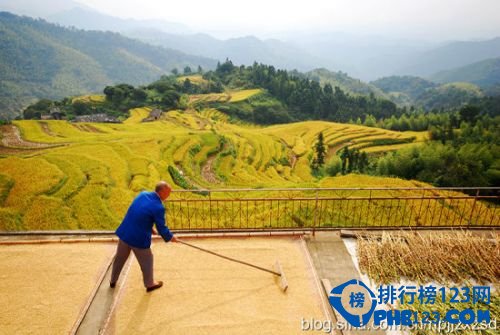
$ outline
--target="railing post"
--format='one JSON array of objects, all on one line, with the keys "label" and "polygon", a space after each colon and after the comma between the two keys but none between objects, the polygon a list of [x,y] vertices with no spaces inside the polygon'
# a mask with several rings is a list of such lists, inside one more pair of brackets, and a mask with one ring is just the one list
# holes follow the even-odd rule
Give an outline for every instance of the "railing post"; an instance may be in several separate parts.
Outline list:
[{"label": "railing post", "polygon": [[473,206],[472,207],[470,216],[468,221],[467,226],[470,227],[473,213],[474,211],[477,200],[477,199],[479,195],[480,190],[478,189],[477,188],[476,194],[474,198]]},{"label": "railing post", "polygon": [[313,227],[313,236],[315,236],[315,230],[317,225],[318,213],[317,214],[318,208],[318,189],[316,189],[315,202],[314,216]]},{"label": "railing post", "polygon": [[211,192],[212,194],[211,190],[208,190],[209,202],[209,209],[210,225],[210,231],[213,231],[212,220],[212,205]]}]

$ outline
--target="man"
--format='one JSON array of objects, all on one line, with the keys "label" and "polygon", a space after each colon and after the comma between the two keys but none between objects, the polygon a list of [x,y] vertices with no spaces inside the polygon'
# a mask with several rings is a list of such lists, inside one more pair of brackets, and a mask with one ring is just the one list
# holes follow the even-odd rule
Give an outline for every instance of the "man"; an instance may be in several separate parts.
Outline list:
[{"label": "man", "polygon": [[155,223],[157,231],[166,242],[176,242],[176,239],[165,224],[165,208],[162,202],[168,198],[172,190],[169,184],[161,180],[155,187],[155,192],[141,192],[134,200],[130,206],[124,219],[116,231],[119,240],[113,265],[110,283],[110,287],[114,288],[124,265],[129,256],[131,250],[134,252],[142,271],[144,285],[148,293],[163,286],[163,281],[154,282],[153,269],[153,255],[150,248],[153,229],[153,223]]}]

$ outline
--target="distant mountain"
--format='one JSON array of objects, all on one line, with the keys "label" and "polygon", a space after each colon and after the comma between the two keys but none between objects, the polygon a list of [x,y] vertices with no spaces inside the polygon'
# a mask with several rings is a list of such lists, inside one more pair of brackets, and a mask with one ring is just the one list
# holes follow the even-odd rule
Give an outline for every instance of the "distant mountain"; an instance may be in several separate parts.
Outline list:
[{"label": "distant mountain", "polygon": [[422,52],[430,49],[435,45],[428,42],[386,38],[381,36],[370,36],[336,32],[324,33],[311,33],[303,34],[299,33],[282,36],[287,42],[298,47],[323,60],[326,63],[325,68],[340,70],[348,73],[351,77],[355,77],[367,81],[394,74],[400,68],[407,64],[407,60],[414,54]]},{"label": "distant mountain", "polygon": [[339,87],[344,91],[354,95],[369,95],[373,93],[376,97],[387,98],[389,96],[379,88],[373,85],[364,82],[358,79],[353,78],[342,72],[332,72],[326,69],[322,68],[321,69],[317,69],[307,72],[306,76],[312,80],[318,81],[323,85],[329,83],[333,87]]},{"label": "distant mountain", "polygon": [[275,39],[262,40],[252,36],[248,36],[223,40],[218,39],[206,34],[200,34],[182,35],[165,33],[157,30],[147,29],[138,29],[133,31],[125,32],[127,36],[139,39],[145,42],[179,50],[189,54],[204,56],[214,58],[223,61],[228,58],[234,63],[240,65],[250,65],[255,62],[267,64],[271,64],[277,68],[290,69],[296,69],[302,71],[307,71],[322,65],[326,64],[326,62],[295,46]]},{"label": "distant mountain", "polygon": [[5,12],[0,12],[0,117],[14,116],[18,108],[31,102],[37,98],[60,98],[66,96],[94,92],[101,92],[106,85],[123,82],[135,85],[149,83],[175,68],[182,68],[187,65],[195,68],[199,65],[206,69],[215,68],[216,61],[208,58],[192,56],[170,49],[150,45],[110,32],[87,31],[63,28],[40,19],[36,20],[26,17],[21,17]]},{"label": "distant mountain", "polygon": [[38,0],[0,0],[0,11],[5,11],[21,15],[44,18],[50,15],[75,8],[89,8],[78,2],[70,0],[46,0],[42,1]]},{"label": "distant mountain", "polygon": [[485,60],[500,57],[500,36],[494,39],[483,41],[461,42],[455,42],[418,54],[412,56],[408,61],[407,65],[402,67],[398,70],[398,74],[413,75],[424,77],[429,77],[440,71],[449,70]]},{"label": "distant mountain", "polygon": [[100,13],[92,9],[76,6],[71,8],[46,16],[46,20],[70,27],[74,27],[87,30],[96,30],[122,32],[138,29],[142,29],[146,28],[159,30],[159,31],[177,34],[182,34],[193,33],[188,26],[182,24],[170,22],[162,20],[145,20],[123,19]]},{"label": "distant mountain", "polygon": [[419,77],[409,76],[392,76],[379,79],[370,83],[386,93],[392,101],[400,105],[421,107],[427,110],[458,107],[474,98],[482,97],[484,95],[480,88],[474,84],[468,83],[458,82],[441,85],[435,83]]},{"label": "distant mountain", "polygon": [[430,79],[439,83],[462,82],[467,82],[475,84],[483,88],[489,88],[500,85],[500,57],[498,58],[490,59],[478,62],[461,67],[446,71],[442,71],[431,76]]},{"label": "distant mountain", "polygon": [[[250,65],[255,61],[260,63],[271,64],[279,68],[307,71],[321,66],[325,66],[328,62],[312,55],[302,49],[276,39],[262,40],[252,36],[220,40],[206,34],[194,34],[186,25],[159,20],[143,20],[123,19],[104,14],[87,7],[71,2],[57,11],[47,11],[42,16],[51,22],[57,23],[67,27],[73,27],[88,30],[114,31],[144,42],[181,51],[189,54],[212,58],[223,61],[227,58],[231,59],[235,64],[244,65]],[[54,1],[56,6],[59,0],[48,0],[49,4]],[[12,2],[12,8],[16,7],[14,2],[9,0],[0,0]],[[34,3],[34,0],[23,0],[27,3]],[[29,10],[21,12],[29,14]]]}]

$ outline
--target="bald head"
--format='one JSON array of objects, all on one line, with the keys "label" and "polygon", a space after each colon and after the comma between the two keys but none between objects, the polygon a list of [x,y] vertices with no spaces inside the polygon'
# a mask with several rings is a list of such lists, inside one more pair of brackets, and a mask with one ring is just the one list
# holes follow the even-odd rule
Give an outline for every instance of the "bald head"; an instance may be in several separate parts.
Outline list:
[{"label": "bald head", "polygon": [[172,189],[170,185],[164,181],[161,181],[156,184],[155,191],[159,196],[163,202],[169,196]]}]

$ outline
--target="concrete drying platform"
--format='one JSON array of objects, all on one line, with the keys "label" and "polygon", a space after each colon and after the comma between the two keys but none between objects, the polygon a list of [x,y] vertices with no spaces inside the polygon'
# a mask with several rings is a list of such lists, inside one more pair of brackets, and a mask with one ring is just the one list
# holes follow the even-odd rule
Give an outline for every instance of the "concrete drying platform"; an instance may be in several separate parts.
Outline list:
[{"label": "concrete drying platform", "polygon": [[93,244],[87,243],[74,244],[13,245],[0,245],[0,304],[1,308],[0,319],[0,334],[66,334],[71,332],[81,313],[85,308],[99,279],[103,274],[113,255],[115,245],[102,243]]},{"label": "concrete drying platform", "polygon": [[180,244],[155,242],[153,248],[155,259],[155,280],[164,280],[164,287],[148,294],[143,287],[140,269],[135,259],[130,263],[130,267],[124,269],[123,276],[118,283],[122,285],[115,306],[105,327],[104,334],[305,334],[301,329],[301,319],[328,320],[329,316],[325,296],[319,285],[304,242],[301,238],[278,238],[252,237],[250,238],[225,238],[189,239],[190,243],[233,257],[265,267],[271,268],[276,259],[280,260],[289,283],[289,287],[286,293],[281,291],[275,277],[271,274],[218,258]]},{"label": "concrete drying platform", "polygon": [[[345,246],[344,242],[340,236],[340,232],[316,232],[314,236],[305,236],[305,240],[316,270],[320,279],[329,284],[329,287],[325,287],[325,294],[328,295],[332,288],[344,283],[349,280],[354,279],[361,279],[359,273],[354,264],[351,256]],[[368,332],[361,330],[352,330],[348,331],[343,331],[343,334],[365,334]],[[340,321],[346,324],[345,319],[335,312],[335,317],[336,321]],[[369,334],[385,334],[385,332],[380,330],[371,330]]]}]

